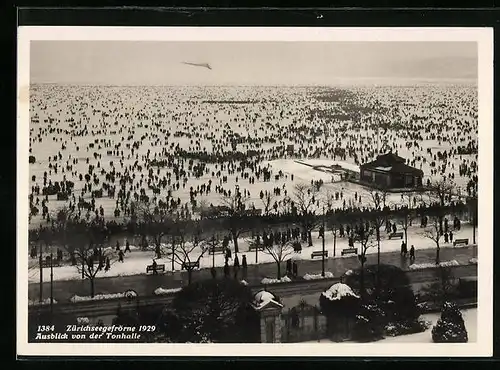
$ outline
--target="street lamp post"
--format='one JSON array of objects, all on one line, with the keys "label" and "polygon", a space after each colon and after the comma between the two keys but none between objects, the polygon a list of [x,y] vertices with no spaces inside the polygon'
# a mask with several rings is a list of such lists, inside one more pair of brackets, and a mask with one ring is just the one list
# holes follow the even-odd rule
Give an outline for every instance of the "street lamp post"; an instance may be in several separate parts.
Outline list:
[{"label": "street lamp post", "polygon": [[322,228],[322,277],[325,277],[325,220],[324,205],[323,207]]},{"label": "street lamp post", "polygon": [[51,318],[52,320],[53,308],[53,266],[53,254],[52,247],[51,245],[50,262],[50,306]]}]

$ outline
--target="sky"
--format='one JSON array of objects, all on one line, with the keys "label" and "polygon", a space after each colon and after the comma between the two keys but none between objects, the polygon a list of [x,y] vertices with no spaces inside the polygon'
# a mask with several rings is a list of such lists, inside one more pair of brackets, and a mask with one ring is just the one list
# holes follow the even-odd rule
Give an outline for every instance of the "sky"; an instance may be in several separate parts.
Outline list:
[{"label": "sky", "polygon": [[[133,85],[325,85],[345,80],[368,79],[476,79],[478,67],[477,56],[477,43],[473,42],[277,42],[214,42],[100,41],[32,41],[30,51],[30,83]],[[187,65],[181,62],[200,63],[209,63],[213,70]]]}]

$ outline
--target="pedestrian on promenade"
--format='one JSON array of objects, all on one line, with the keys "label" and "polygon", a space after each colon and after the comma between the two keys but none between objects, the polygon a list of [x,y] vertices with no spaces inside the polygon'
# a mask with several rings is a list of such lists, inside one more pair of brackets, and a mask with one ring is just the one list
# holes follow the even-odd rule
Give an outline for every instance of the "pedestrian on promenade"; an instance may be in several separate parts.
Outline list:
[{"label": "pedestrian on promenade", "polygon": [[154,258],[153,261],[153,265],[152,263],[153,271],[153,275],[157,275],[158,274],[157,271],[157,264]]},{"label": "pedestrian on promenade", "polygon": [[449,233],[449,238],[451,244],[453,241],[453,234],[451,230]]},{"label": "pedestrian on promenade", "polygon": [[293,276],[296,278],[298,275],[298,266],[295,260],[292,265],[293,272]]},{"label": "pedestrian on promenade", "polygon": [[224,275],[226,279],[229,275],[229,267],[227,259],[224,266]]},{"label": "pedestrian on promenade", "polygon": [[291,259],[288,259],[286,262],[286,272],[288,276],[292,275],[292,263]]},{"label": "pedestrian on promenade", "polygon": [[234,273],[234,278],[237,279],[238,277],[238,273],[240,266],[239,260],[237,255],[235,255],[234,264],[233,263]]},{"label": "pedestrian on promenade", "polygon": [[243,279],[245,280],[247,277],[247,262],[246,255],[243,255],[242,259],[242,263]]},{"label": "pedestrian on promenade", "polygon": [[413,245],[412,244],[409,252],[410,257],[410,261],[412,261],[412,263],[415,259],[415,249]]},{"label": "pedestrian on promenade", "polygon": [[446,231],[444,234],[444,239],[445,243],[448,243],[449,239],[449,237],[448,239],[449,235]]}]

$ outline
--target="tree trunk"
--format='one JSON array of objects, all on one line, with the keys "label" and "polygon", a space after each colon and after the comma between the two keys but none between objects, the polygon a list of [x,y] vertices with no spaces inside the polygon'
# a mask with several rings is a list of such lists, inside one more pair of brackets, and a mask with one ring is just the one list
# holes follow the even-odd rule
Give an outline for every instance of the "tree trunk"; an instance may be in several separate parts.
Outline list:
[{"label": "tree trunk", "polygon": [[335,258],[336,254],[336,229],[334,229],[333,236],[334,237],[333,240],[334,241],[333,246],[333,255]]},{"label": "tree trunk", "polygon": [[365,256],[362,256],[361,261],[360,282],[360,294],[362,299],[363,299],[365,295],[364,288],[364,261],[363,263],[364,258],[363,257]]},{"label": "tree trunk", "polygon": [[233,231],[232,230],[233,241],[235,249],[235,254],[239,253],[238,241],[238,237],[237,232]]},{"label": "tree trunk", "polygon": [[90,286],[90,290],[91,298],[94,298],[95,290],[94,282],[94,278],[89,278]]},{"label": "tree trunk", "polygon": [[172,244],[172,252],[171,261],[172,273],[174,272],[175,268],[175,242],[173,239]]},{"label": "tree trunk", "polygon": [[188,285],[190,285],[192,281],[192,271],[193,271],[190,267],[188,270],[187,268],[188,278]]},{"label": "tree trunk", "polygon": [[436,264],[439,264],[440,262],[440,249],[439,244],[437,244],[436,255]]},{"label": "tree trunk", "polygon": [[313,246],[312,237],[312,230],[308,230],[307,233],[308,241],[308,245],[309,247]]}]

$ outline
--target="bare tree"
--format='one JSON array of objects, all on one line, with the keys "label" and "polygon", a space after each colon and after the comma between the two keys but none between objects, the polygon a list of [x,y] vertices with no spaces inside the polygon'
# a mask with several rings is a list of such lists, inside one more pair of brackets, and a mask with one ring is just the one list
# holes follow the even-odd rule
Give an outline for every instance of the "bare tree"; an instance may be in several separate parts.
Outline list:
[{"label": "bare tree", "polygon": [[381,240],[380,229],[383,225],[387,223],[387,217],[389,213],[389,209],[387,203],[387,199],[388,193],[387,189],[383,188],[380,190],[369,189],[369,198],[373,209],[370,218],[371,223],[374,229],[377,246],[377,290],[380,286],[380,274],[378,273],[380,266]]},{"label": "bare tree", "polygon": [[441,208],[442,212],[439,212],[438,216],[439,218],[439,230],[442,235],[443,231],[444,208],[451,202],[451,197],[455,188],[455,184],[448,179],[443,177],[441,180],[435,180],[430,183],[429,190],[429,196],[431,205],[437,205]]},{"label": "bare tree", "polygon": [[312,246],[312,231],[316,225],[315,206],[318,196],[318,187],[299,183],[295,185],[294,189],[295,205],[298,218],[303,230],[307,237],[308,246]]},{"label": "bare tree", "polygon": [[282,239],[275,241],[272,245],[268,240],[263,246],[263,252],[271,256],[274,260],[277,265],[277,279],[281,279],[281,263],[283,262],[294,253],[293,243],[292,241],[288,242]]},{"label": "bare tree", "polygon": [[423,236],[433,241],[436,245],[436,264],[440,264],[440,241],[443,234],[440,228],[440,220],[443,219],[439,216],[431,216],[431,219],[427,226],[423,232]]},{"label": "bare tree", "polygon": [[238,239],[244,230],[245,231],[247,228],[244,224],[244,219],[246,207],[249,197],[241,193],[237,187],[234,193],[226,195],[222,199],[222,203],[226,208],[228,212],[227,219],[226,228],[230,233],[233,241],[236,255],[238,252],[239,254]]},{"label": "bare tree", "polygon": [[108,271],[112,264],[116,262],[116,255],[111,248],[105,248],[105,244],[109,241],[109,232],[103,218],[97,216],[92,219],[71,219],[67,224],[67,250],[73,255],[77,262],[76,267],[81,274],[83,279],[89,280],[90,286],[90,294],[93,298],[95,294],[94,284],[95,286],[95,278],[101,273]]},{"label": "bare tree", "polygon": [[358,252],[358,258],[360,262],[361,266],[360,281],[360,292],[363,297],[365,293],[364,282],[364,266],[367,260],[366,255],[367,251],[371,248],[377,245],[372,241],[376,233],[376,227],[372,224],[368,224],[368,230],[364,224],[359,228],[359,232],[355,236],[355,240],[359,242],[360,246],[360,250]]},{"label": "bare tree", "polygon": [[167,258],[178,264],[188,272],[188,284],[191,284],[193,271],[205,254],[210,251],[212,245],[209,238],[207,240],[201,229],[199,223],[195,222],[180,221],[175,224],[176,233],[172,236],[177,238],[177,242],[172,250],[172,254],[167,254]]},{"label": "bare tree", "polygon": [[174,212],[168,204],[167,202],[149,200],[147,201],[132,202],[131,207],[131,211],[132,217],[142,237],[141,248],[146,249],[150,248],[145,238],[152,237],[154,244],[154,250],[157,258],[162,258],[162,239],[169,233]]},{"label": "bare tree", "polygon": [[266,190],[266,191],[261,193],[261,197],[260,198],[263,204],[264,208],[264,216],[269,216],[274,204],[275,198],[271,193],[271,192]]},{"label": "bare tree", "polygon": [[416,203],[412,201],[417,198],[415,198],[415,194],[412,192],[407,192],[402,194],[402,206],[398,212],[400,217],[399,222],[403,229],[404,230],[405,244],[408,245],[408,229],[416,215],[412,205]]}]

